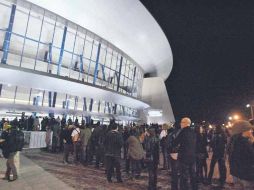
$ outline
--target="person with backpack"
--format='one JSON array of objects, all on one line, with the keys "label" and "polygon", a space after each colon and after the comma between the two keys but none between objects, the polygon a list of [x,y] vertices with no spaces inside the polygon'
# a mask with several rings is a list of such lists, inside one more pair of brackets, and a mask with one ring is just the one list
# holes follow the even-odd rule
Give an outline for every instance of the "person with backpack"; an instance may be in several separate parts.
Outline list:
[{"label": "person with backpack", "polygon": [[80,133],[80,129],[78,125],[77,126],[73,126],[74,129],[73,130],[71,135],[73,144],[74,154],[74,163],[77,164],[81,157],[81,144]]},{"label": "person with backpack", "polygon": [[[0,142],[3,143],[2,150],[3,148],[3,154],[4,156],[7,160],[6,165],[7,167],[5,175],[4,180],[8,180],[10,182],[17,180],[18,178],[17,170],[15,164],[14,160],[15,156],[17,153],[17,151],[22,151],[24,144],[24,135],[22,131],[18,131],[16,127],[12,127],[11,125],[5,125],[4,128],[5,128],[5,132],[2,133],[1,138],[2,139]],[[13,174],[13,178],[11,180],[10,176],[11,172]]]}]

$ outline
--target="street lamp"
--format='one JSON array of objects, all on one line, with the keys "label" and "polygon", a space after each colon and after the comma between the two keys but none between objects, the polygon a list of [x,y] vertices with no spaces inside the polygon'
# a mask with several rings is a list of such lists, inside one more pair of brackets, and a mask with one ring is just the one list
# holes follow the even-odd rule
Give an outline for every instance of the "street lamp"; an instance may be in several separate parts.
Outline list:
[{"label": "street lamp", "polygon": [[239,119],[239,115],[235,115],[233,116],[234,120],[238,120]]},{"label": "street lamp", "polygon": [[231,116],[227,119],[232,120],[233,118]]},{"label": "street lamp", "polygon": [[253,105],[247,104],[246,107],[249,108],[250,106],[251,110],[251,119],[253,119],[253,114],[254,116],[253,111]]}]

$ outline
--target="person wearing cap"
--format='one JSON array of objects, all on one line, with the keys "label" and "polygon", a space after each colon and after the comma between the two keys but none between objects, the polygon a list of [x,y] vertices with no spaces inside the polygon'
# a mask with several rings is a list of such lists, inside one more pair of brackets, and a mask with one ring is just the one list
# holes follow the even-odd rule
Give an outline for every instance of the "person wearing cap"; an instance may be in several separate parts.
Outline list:
[{"label": "person wearing cap", "polygon": [[194,130],[190,128],[191,122],[190,118],[186,117],[182,119],[180,124],[181,128],[177,135],[176,136],[174,142],[173,141],[174,146],[179,146],[179,150],[177,158],[178,162],[179,160],[180,180],[180,190],[187,190],[189,189],[188,180],[190,176],[191,189],[193,190],[197,190],[198,188],[196,177],[196,144],[197,138]]},{"label": "person wearing cap", "polygon": [[228,149],[229,155],[229,161],[230,171],[231,175],[237,178],[239,183],[242,187],[241,189],[246,190],[250,190],[254,189],[254,146],[253,148],[254,139],[253,134],[254,126],[252,125],[247,121],[238,121],[232,126],[231,131],[231,137]]}]

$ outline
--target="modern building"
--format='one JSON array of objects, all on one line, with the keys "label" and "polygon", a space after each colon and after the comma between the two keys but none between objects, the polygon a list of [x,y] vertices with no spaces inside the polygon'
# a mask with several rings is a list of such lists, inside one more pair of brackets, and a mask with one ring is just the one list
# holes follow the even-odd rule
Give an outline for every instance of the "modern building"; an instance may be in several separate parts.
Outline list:
[{"label": "modern building", "polygon": [[174,117],[164,81],[169,77],[173,63],[171,48],[165,35],[156,21],[141,3],[137,0],[26,0],[0,0],[0,57],[1,61],[0,68],[0,115],[14,114],[20,112],[46,114],[83,116],[88,120],[92,118],[107,121],[111,118],[121,121],[154,122],[159,123],[174,122]]}]

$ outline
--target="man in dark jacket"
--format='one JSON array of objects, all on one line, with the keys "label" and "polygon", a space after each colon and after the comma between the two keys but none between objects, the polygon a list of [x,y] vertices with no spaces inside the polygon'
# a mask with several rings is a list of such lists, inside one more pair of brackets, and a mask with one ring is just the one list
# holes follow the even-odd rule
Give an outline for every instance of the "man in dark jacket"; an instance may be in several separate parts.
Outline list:
[{"label": "man in dark jacket", "polygon": [[[13,181],[17,180],[18,176],[17,174],[17,170],[14,162],[14,158],[17,152],[16,139],[16,135],[17,131],[16,128],[12,128],[10,127],[12,126],[8,125],[3,127],[7,129],[2,133],[1,140],[2,138],[1,142],[4,143],[3,146],[3,154],[4,156],[7,160],[6,165],[7,167],[5,175],[4,180]],[[12,173],[13,175],[13,179],[10,178],[10,174]]]},{"label": "man in dark jacket", "polygon": [[156,138],[155,129],[151,127],[151,128],[148,129],[148,133],[145,139],[145,152],[146,150],[145,159],[147,164],[149,179],[148,186],[148,190],[156,190],[157,182],[157,172],[159,161],[159,139],[157,136]]},{"label": "man in dark jacket", "polygon": [[189,189],[188,184],[188,173],[190,177],[191,187],[191,189],[194,190],[198,189],[197,185],[196,176],[195,166],[196,158],[196,135],[194,131],[190,128],[191,122],[192,121],[188,118],[183,118],[180,123],[181,127],[180,131],[176,137],[174,143],[174,145],[180,145],[179,148],[178,158],[179,162],[180,174],[180,189],[183,190],[187,190]]},{"label": "man in dark jacket", "polygon": [[64,146],[64,153],[63,162],[64,164],[68,164],[69,163],[68,159],[70,151],[71,152],[73,145],[71,134],[72,134],[73,128],[71,124],[70,126],[66,126],[62,133],[63,140]]},{"label": "man in dark jacket", "polygon": [[253,148],[254,142],[254,138],[252,133],[254,129],[254,128],[249,122],[245,121],[238,121],[233,125],[232,130],[232,136],[230,140],[229,147],[229,157],[230,171],[231,175],[238,178],[240,180],[238,180],[242,187],[242,189],[254,189],[254,146]]},{"label": "man in dark jacket", "polygon": [[210,168],[208,176],[208,183],[211,184],[211,180],[213,175],[214,169],[216,162],[218,162],[220,177],[220,186],[224,186],[224,184],[226,179],[226,175],[225,156],[225,148],[227,141],[226,135],[225,134],[221,127],[222,126],[217,126],[214,134],[211,141],[211,145],[213,152],[212,159],[210,164]]},{"label": "man in dark jacket", "polygon": [[116,174],[117,182],[122,183],[121,172],[120,160],[121,158],[121,149],[123,145],[124,142],[123,141],[122,135],[118,132],[118,128],[116,124],[114,123],[112,123],[110,129],[111,127],[111,131],[108,132],[105,139],[105,157],[106,167],[107,179],[110,184],[112,181],[112,174],[114,170],[114,167],[116,170]]}]

